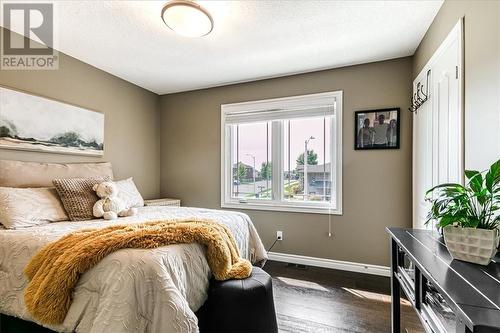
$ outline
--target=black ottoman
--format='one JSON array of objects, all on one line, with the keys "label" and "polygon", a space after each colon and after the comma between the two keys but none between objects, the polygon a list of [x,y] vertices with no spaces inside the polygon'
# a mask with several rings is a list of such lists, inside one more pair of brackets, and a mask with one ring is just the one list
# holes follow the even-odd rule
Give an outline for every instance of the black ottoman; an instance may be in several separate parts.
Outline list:
[{"label": "black ottoman", "polygon": [[254,266],[252,274],[248,279],[238,280],[220,281],[212,280],[210,284],[207,301],[198,313],[200,330],[202,332],[251,332],[268,333],[278,332],[276,317],[273,298],[272,284],[272,280],[270,276],[260,268]]}]

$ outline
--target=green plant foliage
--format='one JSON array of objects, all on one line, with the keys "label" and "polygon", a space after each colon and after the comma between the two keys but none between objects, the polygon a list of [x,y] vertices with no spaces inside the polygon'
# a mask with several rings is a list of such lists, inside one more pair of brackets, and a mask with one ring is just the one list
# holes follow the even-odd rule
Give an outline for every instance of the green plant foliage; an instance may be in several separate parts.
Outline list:
[{"label": "green plant foliage", "polygon": [[[307,159],[308,165],[317,165],[318,163],[318,157],[317,153],[314,152],[314,150],[308,150],[307,153]],[[304,153],[302,153],[297,157],[296,161],[297,165],[304,165]]]},{"label": "green plant foliage", "polygon": [[261,175],[262,179],[266,180],[270,180],[272,177],[272,163],[270,162],[262,162],[261,171]]},{"label": "green plant foliage", "polygon": [[498,211],[500,208],[500,160],[497,160],[487,171],[481,172],[473,170],[464,171],[467,181],[466,187],[460,184],[452,183],[441,184],[427,191],[426,196],[426,200],[430,201],[432,205],[426,223],[434,220],[438,220],[438,227],[444,227],[448,225],[456,225],[463,227],[485,229],[491,230],[499,227],[500,223],[500,216]]}]

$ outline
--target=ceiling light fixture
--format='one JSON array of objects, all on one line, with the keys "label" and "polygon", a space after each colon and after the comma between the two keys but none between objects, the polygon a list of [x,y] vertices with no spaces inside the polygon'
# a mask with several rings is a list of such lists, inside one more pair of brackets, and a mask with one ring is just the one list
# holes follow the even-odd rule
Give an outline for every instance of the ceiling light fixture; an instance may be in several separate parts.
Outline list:
[{"label": "ceiling light fixture", "polygon": [[174,0],[167,3],[162,9],[161,16],[164,22],[170,29],[179,34],[188,37],[201,37],[206,35],[212,31],[213,27],[213,20],[208,11],[195,2],[188,0]]}]

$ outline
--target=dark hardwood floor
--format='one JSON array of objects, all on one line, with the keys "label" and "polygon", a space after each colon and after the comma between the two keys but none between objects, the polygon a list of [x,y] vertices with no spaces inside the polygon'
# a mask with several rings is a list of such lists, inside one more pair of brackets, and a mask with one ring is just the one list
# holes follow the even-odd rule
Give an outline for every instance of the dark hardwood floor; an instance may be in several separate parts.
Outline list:
[{"label": "dark hardwood floor", "polygon": [[[264,268],[273,278],[273,288],[277,315],[280,332],[367,332],[371,333],[390,332],[390,278],[363,274],[313,267],[304,267],[278,262],[269,261]],[[402,322],[403,332],[416,333],[425,333],[412,307],[406,300],[402,300]]]}]

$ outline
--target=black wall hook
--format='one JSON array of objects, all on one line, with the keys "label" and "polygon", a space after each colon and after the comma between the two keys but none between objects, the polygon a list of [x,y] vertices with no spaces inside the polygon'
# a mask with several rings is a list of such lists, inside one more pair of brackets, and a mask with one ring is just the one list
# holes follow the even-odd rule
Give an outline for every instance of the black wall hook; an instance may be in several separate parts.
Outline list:
[{"label": "black wall hook", "polygon": [[426,81],[426,92],[423,91],[424,86],[419,82],[418,82],[416,87],[416,91],[412,96],[411,101],[411,105],[408,110],[413,113],[416,113],[419,108],[428,100],[430,96],[429,87],[429,83],[431,71],[430,68],[427,72]]}]

